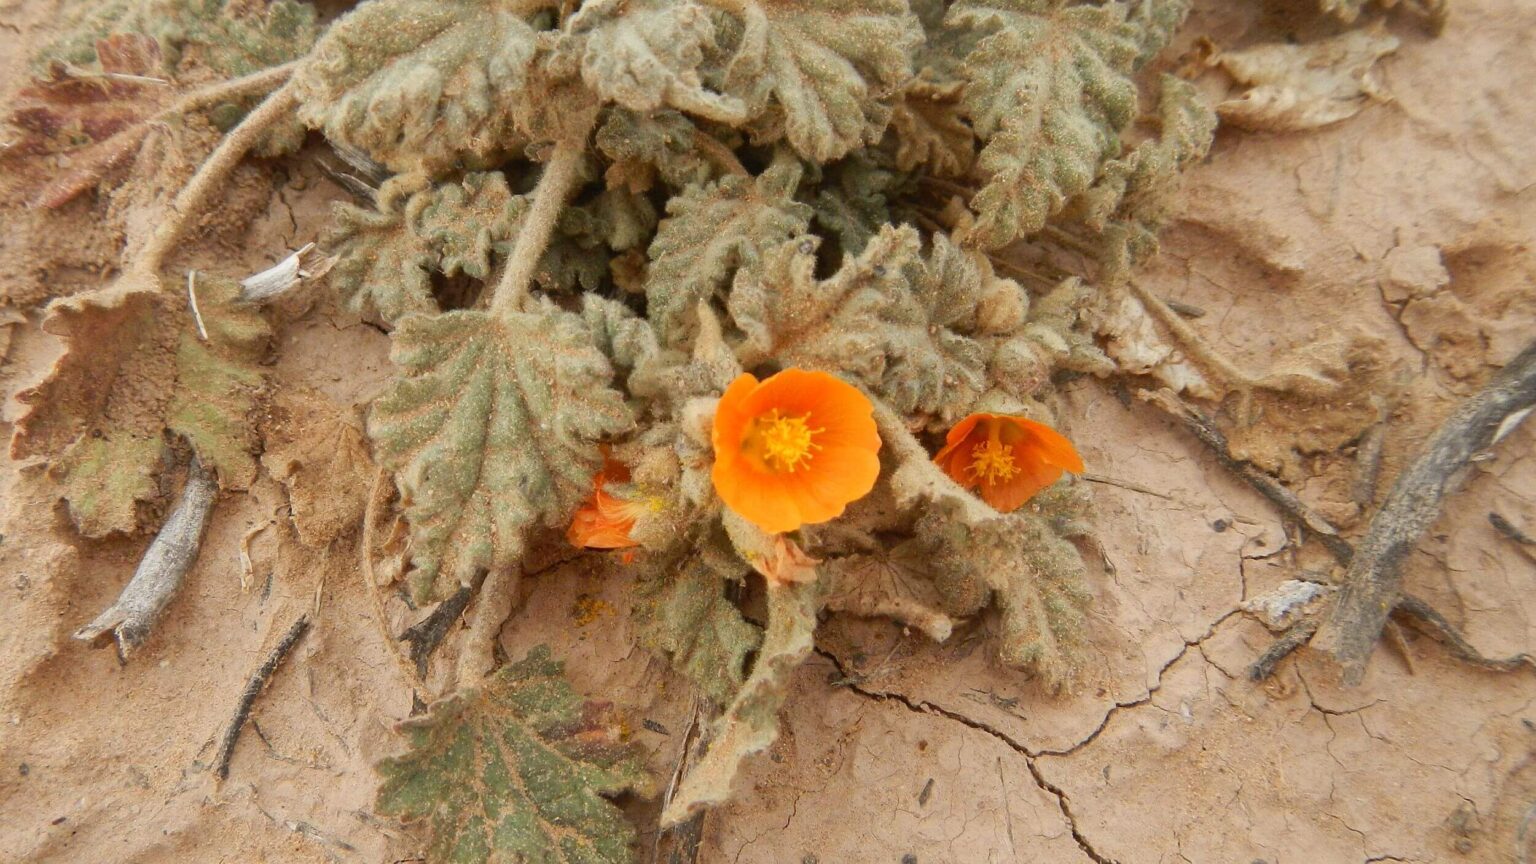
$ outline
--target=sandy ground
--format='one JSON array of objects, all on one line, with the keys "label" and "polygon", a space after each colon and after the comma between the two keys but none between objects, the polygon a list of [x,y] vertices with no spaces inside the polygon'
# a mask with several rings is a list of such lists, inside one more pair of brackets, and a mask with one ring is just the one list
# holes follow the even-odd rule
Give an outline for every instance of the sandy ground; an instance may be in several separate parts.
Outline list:
[{"label": "sandy ground", "polygon": [[[1088,460],[1106,565],[1094,568],[1091,648],[1075,691],[1056,697],[989,661],[982,619],[937,646],[890,623],[833,618],[819,632],[817,653],[798,674],[778,744],[748,765],[736,801],[708,818],[701,862],[1125,862],[1526,862],[1536,845],[1536,679],[1474,670],[1414,633],[1377,651],[1362,687],[1340,688],[1327,664],[1304,652],[1263,685],[1243,673],[1272,637],[1238,607],[1300,572],[1328,569],[1317,549],[1298,549],[1271,505],[1230,476],[1182,430],[1104,382],[1082,379],[1063,388],[1063,419]],[[220,499],[201,558],[151,640],[127,665],[68,636],[117,596],[147,540],[78,541],[29,466],[10,463],[0,481],[6,499],[0,567],[0,862],[392,862],[417,860],[412,836],[370,815],[375,760],[400,748],[391,726],[411,712],[410,696],[378,633],[348,539],[320,553],[291,539],[284,488],[264,473],[249,492]],[[1384,474],[1388,482],[1436,423],[1536,332],[1536,149],[1536,6],[1523,0],[1466,0],[1439,40],[1394,21],[1403,48],[1382,65],[1393,100],[1320,132],[1269,136],[1222,129],[1209,161],[1192,172],[1179,214],[1146,278],[1154,292],[1207,310],[1195,325],[1246,368],[1262,371],[1289,351],[1337,338],[1376,340],[1387,416]],[[1486,654],[1512,654],[1536,647],[1536,560],[1490,528],[1489,512],[1536,529],[1536,427],[1526,425],[1477,466],[1409,561],[1407,586],[1442,609]],[[536,575],[501,639],[509,657],[549,643],[580,689],[615,700],[659,777],[671,771],[689,717],[682,684],[633,643],[627,618],[628,576],[603,558],[581,558]],[[319,286],[286,313],[273,370],[279,389],[315,392],[344,409],[370,400],[390,374],[385,335],[334,309]],[[1238,443],[1353,534],[1363,530],[1346,419],[1372,415],[1376,405],[1344,404],[1315,415],[1272,404]],[[248,228],[220,233],[189,254],[191,262],[254,271],[318,234],[328,199],[344,195],[302,158],[251,172],[269,213]],[[0,379],[6,395],[40,379],[60,350],[32,308],[52,276],[89,282],[88,270],[39,259],[26,279],[11,274],[9,303],[30,316],[14,330]],[[245,680],[300,613],[315,624],[261,697],[222,784],[207,769]],[[53,3],[0,1],[0,80],[16,81],[25,53],[45,34]],[[1255,16],[1205,2],[1189,27],[1225,46],[1244,43]],[[260,526],[251,543],[252,570],[243,588],[240,541]],[[393,600],[387,612],[397,630],[419,617]],[[8,399],[0,419],[14,422],[20,406]],[[20,222],[3,228],[13,255]]]}]

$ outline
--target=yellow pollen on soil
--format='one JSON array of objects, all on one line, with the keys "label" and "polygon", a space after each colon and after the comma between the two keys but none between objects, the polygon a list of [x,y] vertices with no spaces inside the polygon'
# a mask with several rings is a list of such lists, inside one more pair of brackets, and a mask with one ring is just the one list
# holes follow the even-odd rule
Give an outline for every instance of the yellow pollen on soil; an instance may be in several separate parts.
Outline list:
[{"label": "yellow pollen on soil", "polygon": [[792,473],[808,464],[814,452],[822,448],[813,439],[825,429],[808,426],[809,414],[798,417],[784,417],[777,408],[754,420],[744,440],[744,449],[757,455],[767,468],[777,472]]},{"label": "yellow pollen on soil", "polygon": [[988,484],[994,484],[1011,479],[1020,472],[1015,464],[1011,448],[997,440],[989,440],[974,447],[969,472],[977,479]]}]

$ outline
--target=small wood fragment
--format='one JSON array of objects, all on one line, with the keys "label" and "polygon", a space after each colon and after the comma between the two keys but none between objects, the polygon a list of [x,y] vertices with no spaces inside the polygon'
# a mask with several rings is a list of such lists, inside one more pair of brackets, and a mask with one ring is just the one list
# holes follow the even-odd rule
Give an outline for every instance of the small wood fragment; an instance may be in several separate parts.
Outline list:
[{"label": "small wood fragment", "polygon": [[262,664],[251,676],[242,692],[232,719],[222,738],[212,770],[220,780],[227,778],[234,748],[256,700],[278,667],[310,628],[308,615],[301,615],[294,623]]}]

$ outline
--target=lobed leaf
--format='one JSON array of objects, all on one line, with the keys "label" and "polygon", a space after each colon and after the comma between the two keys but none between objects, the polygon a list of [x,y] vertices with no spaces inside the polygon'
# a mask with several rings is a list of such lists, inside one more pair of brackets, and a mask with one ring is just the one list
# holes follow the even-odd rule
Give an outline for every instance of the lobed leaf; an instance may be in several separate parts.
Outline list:
[{"label": "lobed leaf", "polygon": [[649,248],[650,266],[645,284],[649,318],[666,345],[676,347],[687,343],[696,327],[696,306],[726,286],[737,269],[756,265],[766,250],[807,229],[811,208],[792,199],[801,176],[798,165],[778,163],[757,177],[728,176],[703,186],[686,189],[667,201],[667,217],[663,219]]},{"label": "lobed leaf", "polygon": [[822,565],[821,572],[828,585],[824,607],[829,611],[840,611],[867,617],[885,617],[914,628],[936,641],[945,641],[952,633],[954,622],[942,607],[940,593],[930,575],[932,551],[926,543],[915,539],[901,542],[889,549],[829,559]]},{"label": "lobed leaf", "polygon": [[778,736],[778,712],[785,701],[792,673],[812,651],[821,588],[815,581],[780,583],[770,579],[767,587],[768,623],[754,668],[716,726],[708,751],[684,776],[672,801],[660,816],[663,828],[686,820],[695,810],[726,801],[742,760],[769,747]]},{"label": "lobed leaf", "polygon": [[421,603],[442,598],[473,579],[478,570],[515,565],[522,554],[527,532],[537,525],[563,526],[591,489],[592,477],[602,461],[596,442],[629,429],[633,421],[620,393],[610,387],[614,370],[595,345],[581,318],[545,302],[532,311],[511,313],[499,318],[480,312],[462,311],[402,318],[393,336],[392,358],[402,373],[375,403],[367,426],[380,464],[394,472],[411,532],[413,592]]},{"label": "lobed leaf", "polygon": [[347,307],[360,311],[374,310],[391,326],[408,313],[439,311],[432,293],[432,274],[463,275],[482,280],[490,276],[495,255],[506,254],[527,209],[526,198],[512,194],[501,172],[469,173],[460,182],[435,185],[373,210],[338,204],[326,245],[338,256],[330,280]]},{"label": "lobed leaf", "polygon": [[441,173],[460,164],[486,166],[496,155],[517,150],[516,100],[506,97],[523,92],[536,48],[537,31],[505,5],[468,0],[370,0],[332,25],[292,79],[300,105],[298,116],[311,127],[322,130],[330,141],[356,149],[399,173],[418,171]]},{"label": "lobed leaf", "polygon": [[34,66],[41,71],[57,61],[79,67],[112,66],[114,59],[103,52],[103,40],[109,52],[122,43],[113,37],[136,35],[146,36],[156,44],[155,58],[162,66],[157,74],[174,73],[185,58],[224,77],[238,77],[303,56],[318,34],[314,7],[292,0],[129,0],[74,0],[62,11],[62,34],[34,56]]},{"label": "lobed leaf", "polygon": [[1058,0],[964,0],[950,8],[947,24],[986,32],[962,65],[967,84],[963,102],[978,135],[985,143],[976,166],[986,182],[970,203],[978,215],[970,241],[994,249],[1037,231],[1072,197],[1088,190],[1105,161],[1119,155],[1121,133],[1136,115],[1137,91],[1129,76],[1139,50],[1136,27],[1126,22],[1124,5],[1066,5]]},{"label": "lobed leaf", "polygon": [[762,637],[759,627],[747,621],[724,593],[728,584],[742,581],[747,568],[738,561],[705,549],[681,560],[675,570],[667,566],[637,581],[637,601],[633,610],[641,645],[667,657],[675,670],[691,680],[705,696],[719,706],[729,705],[744,681],[747,657],[759,647]]},{"label": "lobed leaf", "polygon": [[961,109],[962,85],[958,82],[939,84],[915,78],[902,92],[901,98],[892,105],[891,131],[897,145],[895,156],[897,168],[909,172],[921,169],[939,177],[961,177],[968,172],[974,160],[974,132],[965,121]]},{"label": "lobed leaf", "polygon": [[691,0],[588,0],[570,19],[555,50],[556,61],[579,67],[581,78],[589,89],[603,99],[643,115],[667,106],[730,125],[739,125],[746,120],[746,107],[739,99],[711,91],[705,86],[700,69],[707,51],[716,48],[715,24],[705,7]]},{"label": "lobed leaf", "polygon": [[735,7],[743,25],[737,53],[726,70],[726,92],[741,93],[755,115],[767,111],[769,119],[759,123],[759,140],[770,141],[783,136],[804,159],[820,163],[830,162],[864,145],[878,142],[890,117],[888,101],[911,76],[911,55],[922,40],[922,28],[904,0],[747,0]]},{"label": "lobed leaf", "polygon": [[404,755],[383,760],[376,766],[382,778],[374,809],[382,815],[426,823],[428,864],[478,864],[490,861],[523,861],[544,864],[626,864],[632,860],[634,830],[618,807],[605,798],[642,787],[645,781],[644,767],[633,747],[623,743],[599,704],[581,701],[564,677],[562,664],[551,659],[548,648],[540,645],[520,661],[503,667],[475,688],[462,691],[433,706],[428,715],[401,724],[412,748]]},{"label": "lobed leaf", "polygon": [[886,225],[861,252],[826,280],[815,279],[815,238],[782,244],[767,255],[761,266],[739,273],[729,297],[728,310],[744,337],[736,351],[745,369],[771,361],[787,366],[821,369],[840,374],[873,390],[903,413],[921,413],[954,420],[963,414],[985,386],[986,351],[973,337],[953,327],[977,328],[975,314],[984,286],[979,278],[964,280],[941,274],[946,258],[942,250],[930,264],[920,260],[920,237],[910,225],[897,228]]}]

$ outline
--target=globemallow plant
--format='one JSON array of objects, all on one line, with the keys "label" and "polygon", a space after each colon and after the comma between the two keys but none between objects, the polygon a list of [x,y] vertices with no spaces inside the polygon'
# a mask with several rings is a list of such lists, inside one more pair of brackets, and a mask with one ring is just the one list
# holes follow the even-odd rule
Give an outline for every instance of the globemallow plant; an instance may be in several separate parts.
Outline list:
[{"label": "globemallow plant", "polygon": [[[1098,337],[1166,310],[1134,283],[1137,265],[1153,254],[1179,173],[1207,153],[1216,119],[1188,81],[1158,70],[1190,7],[1186,0],[1074,3],[1063,0],[366,0],[322,29],[307,6],[287,1],[119,0],[76,4],[69,37],[42,53],[29,153],[79,151],[81,171],[38,198],[53,208],[106,182],[169,120],[205,111],[227,131],[107,288],[54,301],[45,324],[69,349],[16,426],[12,456],[43,459],[77,529],[89,538],[153,528],[167,477],[190,464],[188,487],[246,489],[263,465],[289,484],[300,540],[329,548],[351,543],[374,583],[399,579],[411,604],[471,614],[451,692],[434,695],[421,681],[434,641],[401,667],[430,708],[403,728],[408,751],[382,764],[378,812],[423,822],[428,861],[630,861],[633,830],[610,796],[653,788],[602,707],[576,695],[544,648],[498,668],[492,649],[534,545],[554,541],[605,550],[634,578],[633,619],[641,644],[665,658],[708,708],[707,747],[661,805],[664,826],[728,799],[741,761],[771,745],[792,672],[811,653],[817,621],[830,613],[891,618],[938,642],[970,620],[991,616],[996,657],[1052,689],[1071,687],[1088,595],[1076,540],[1087,532],[1082,458],[1051,417],[1051,383],[1066,374],[1148,373],[1198,395],[1256,386],[1219,363],[1126,365]],[[337,301],[387,328],[396,376],[355,427],[341,417],[294,450],[332,474],[333,496],[356,502],[341,521],[316,514],[325,482],[305,477],[254,420],[269,410],[310,410],[268,382],[269,296],[325,265]],[[234,275],[171,270],[173,255],[246,154],[295,157],[307,130],[341,155],[356,202],[337,204],[320,249],[286,261],[257,291]],[[125,654],[142,642],[187,565],[212,494],[193,523],[180,516],[180,572],[145,557],[130,614],[81,635],[113,634]],[[113,130],[72,123],[87,79],[133,108]],[[763,621],[745,616],[743,594],[765,600]],[[172,84],[168,95],[144,89],[152,69]]]}]

